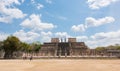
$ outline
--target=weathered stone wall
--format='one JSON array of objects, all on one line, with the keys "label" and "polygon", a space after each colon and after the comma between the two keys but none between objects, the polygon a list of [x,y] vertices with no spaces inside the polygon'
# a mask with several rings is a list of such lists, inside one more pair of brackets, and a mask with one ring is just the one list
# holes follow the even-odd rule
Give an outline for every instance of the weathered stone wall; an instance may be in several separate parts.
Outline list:
[{"label": "weathered stone wall", "polygon": [[50,43],[44,43],[41,48],[40,52],[39,50],[39,55],[42,56],[120,56],[120,51],[118,52],[114,51],[116,52],[111,52],[106,50],[104,51],[97,51],[94,49],[90,49],[86,46],[84,42],[76,42],[76,38],[70,38],[69,37],[68,42],[59,42],[59,39],[57,38],[52,38]]}]

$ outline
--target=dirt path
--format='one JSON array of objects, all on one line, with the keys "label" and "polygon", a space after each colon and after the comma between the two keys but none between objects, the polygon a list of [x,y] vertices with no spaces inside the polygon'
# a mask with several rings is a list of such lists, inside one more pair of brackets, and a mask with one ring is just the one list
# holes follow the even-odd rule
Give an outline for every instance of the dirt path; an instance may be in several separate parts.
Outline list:
[{"label": "dirt path", "polygon": [[0,71],[116,71],[120,70],[120,60],[56,60],[52,59],[50,60],[35,60],[31,61],[27,60],[1,60],[0,63]]}]

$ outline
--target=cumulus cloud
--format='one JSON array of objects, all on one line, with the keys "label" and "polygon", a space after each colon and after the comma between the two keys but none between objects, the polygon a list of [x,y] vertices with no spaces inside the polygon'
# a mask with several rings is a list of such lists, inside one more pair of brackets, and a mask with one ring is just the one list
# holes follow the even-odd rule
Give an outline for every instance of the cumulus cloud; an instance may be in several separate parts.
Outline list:
[{"label": "cumulus cloud", "polygon": [[1,32],[0,33],[0,41],[2,41],[6,39],[9,35],[9,34]]},{"label": "cumulus cloud", "polygon": [[52,34],[52,32],[48,31],[50,32],[43,32],[42,30],[41,35],[44,36],[51,36]]},{"label": "cumulus cloud", "polygon": [[37,4],[37,9],[40,9],[44,7],[45,6],[41,4]]},{"label": "cumulus cloud", "polygon": [[50,29],[48,30],[55,28],[56,26],[51,23],[45,23],[41,21],[41,16],[40,15],[32,14],[29,18],[25,19],[20,25],[26,28],[32,29],[35,30],[47,30]]},{"label": "cumulus cloud", "polygon": [[92,17],[89,17],[85,19],[85,24],[75,25],[72,26],[71,29],[76,32],[81,32],[86,30],[87,28],[92,27],[97,27],[102,25],[111,23],[115,21],[116,20],[112,17],[107,17],[96,19]]},{"label": "cumulus cloud", "polygon": [[11,19],[17,19],[22,18],[26,16],[26,14],[25,14],[19,9],[15,7],[15,5],[19,5],[25,1],[23,0],[0,0],[0,15],[1,13],[0,18],[0,22],[9,23],[13,20]]},{"label": "cumulus cloud", "polygon": [[[46,23],[41,21],[41,15],[31,14],[33,15],[31,15],[20,24],[22,27],[26,29],[27,28],[31,30],[28,32],[23,31],[25,30],[21,30],[13,34],[16,36],[20,37],[20,39],[23,39],[21,40],[26,42],[27,40],[29,43],[29,41],[33,42],[34,41],[49,42],[50,41],[52,36],[52,32],[48,31],[49,30],[50,30],[56,27],[56,26],[51,23]],[[49,32],[44,32],[47,31]],[[33,35],[30,35],[31,34]]]},{"label": "cumulus cloud", "polygon": [[76,32],[80,32],[85,31],[85,26],[82,24],[78,25],[73,25],[71,29]]},{"label": "cumulus cloud", "polygon": [[44,5],[35,1],[36,0],[31,0],[32,5],[34,6],[39,10],[44,7]]},{"label": "cumulus cloud", "polygon": [[42,31],[38,33],[39,32],[31,31],[27,31],[27,32],[23,30],[18,30],[20,31],[16,31],[16,32],[12,34],[17,37],[18,37],[21,41],[29,43],[36,41],[45,42],[50,42],[51,38],[53,34],[53,33],[49,31],[47,32]]},{"label": "cumulus cloud", "polygon": [[120,30],[115,32],[109,32],[107,33],[103,32],[94,34],[96,35],[94,35],[90,37],[96,40],[97,40],[101,39],[99,40],[108,39],[119,39],[120,35]]},{"label": "cumulus cloud", "polygon": [[79,41],[87,41],[88,39],[88,37],[86,36],[76,36],[78,42]]},{"label": "cumulus cloud", "polygon": [[111,45],[120,44],[120,30],[116,31],[106,32],[101,32],[94,34],[90,36],[75,36],[77,39],[77,41],[81,42],[81,41],[86,43],[86,44],[89,48],[93,48],[101,46],[107,46]]},{"label": "cumulus cloud", "polygon": [[93,9],[100,9],[101,7],[105,7],[115,2],[120,1],[118,0],[87,0],[87,2],[90,8]]},{"label": "cumulus cloud", "polygon": [[58,32],[54,34],[56,35],[54,36],[62,38],[67,38],[71,37],[70,34],[69,36],[67,32]]},{"label": "cumulus cloud", "polygon": [[38,40],[38,37],[40,37],[40,34],[33,32],[32,31],[26,32],[24,30],[20,30],[16,32],[13,34],[13,35],[19,38],[21,41],[26,42],[32,42]]},{"label": "cumulus cloud", "polygon": [[88,17],[87,19],[86,17],[85,26],[88,27],[94,27],[106,24],[114,22],[116,20],[112,17],[106,17],[98,19],[92,18],[93,17]]},{"label": "cumulus cloud", "polygon": [[43,30],[40,34],[41,36],[40,37],[42,42],[50,42],[51,38],[53,34],[53,33],[49,31],[47,32],[43,32]]},{"label": "cumulus cloud", "polygon": [[99,46],[105,46],[117,44],[120,44],[120,30],[117,31],[109,32],[104,33],[106,32],[103,32],[97,33],[89,37],[89,39],[85,42],[92,48]]}]

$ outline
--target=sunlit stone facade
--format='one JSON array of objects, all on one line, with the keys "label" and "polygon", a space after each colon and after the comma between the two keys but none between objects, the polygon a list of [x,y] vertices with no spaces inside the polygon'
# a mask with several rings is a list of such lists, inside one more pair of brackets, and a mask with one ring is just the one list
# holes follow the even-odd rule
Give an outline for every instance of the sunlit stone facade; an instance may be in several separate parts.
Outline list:
[{"label": "sunlit stone facade", "polygon": [[53,38],[52,37],[51,42],[45,43],[43,44],[40,51],[40,55],[43,56],[74,56],[86,54],[88,50],[88,48],[85,44],[84,42],[78,42],[77,43],[76,38],[72,38],[64,39],[65,40],[57,38]]}]

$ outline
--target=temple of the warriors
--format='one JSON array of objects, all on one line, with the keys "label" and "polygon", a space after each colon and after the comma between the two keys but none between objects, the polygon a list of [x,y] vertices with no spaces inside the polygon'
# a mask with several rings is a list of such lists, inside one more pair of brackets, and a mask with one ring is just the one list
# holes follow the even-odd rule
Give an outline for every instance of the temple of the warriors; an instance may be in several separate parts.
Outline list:
[{"label": "temple of the warriors", "polygon": [[84,42],[78,42],[77,43],[76,38],[61,39],[57,38],[53,38],[52,37],[51,42],[45,43],[42,45],[40,52],[41,56],[67,56],[76,55],[74,56],[79,55],[83,55],[83,52],[85,54],[88,50],[88,48],[85,44]]},{"label": "temple of the warriors", "polygon": [[57,38],[53,38],[52,37],[51,42],[47,43],[44,43],[41,48],[40,52],[41,56],[69,56],[74,55],[72,56],[76,55],[74,56],[78,55],[82,55],[85,54],[88,50],[88,48],[85,44],[84,42],[78,42],[77,43],[76,38],[61,39]]},{"label": "temple of the warriors", "polygon": [[115,50],[107,49],[103,51],[100,52],[95,50],[96,49],[92,49],[88,48],[84,42],[77,42],[76,38],[70,38],[66,39],[65,37],[65,39],[53,38],[52,37],[51,42],[44,43],[41,47],[40,51],[39,52],[39,56],[67,56],[65,57],[70,56],[120,56],[120,51],[119,50]]}]

